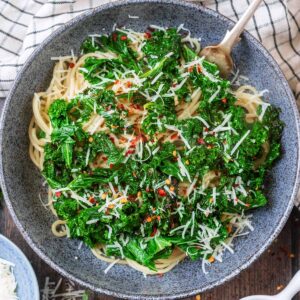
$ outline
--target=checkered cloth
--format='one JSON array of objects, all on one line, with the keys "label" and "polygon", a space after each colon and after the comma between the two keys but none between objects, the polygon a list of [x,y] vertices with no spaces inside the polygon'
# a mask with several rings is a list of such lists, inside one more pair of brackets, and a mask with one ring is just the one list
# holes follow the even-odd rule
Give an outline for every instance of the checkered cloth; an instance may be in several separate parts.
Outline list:
[{"label": "checkered cloth", "polygon": [[[0,99],[5,99],[16,75],[21,67],[32,52],[44,39],[61,25],[85,11],[113,0],[0,0]],[[300,0],[266,0],[257,10],[253,18],[248,24],[246,28],[266,47],[281,67],[294,92],[300,108]],[[239,19],[250,3],[250,0],[190,0],[190,2],[205,6],[217,11],[235,21]]]}]

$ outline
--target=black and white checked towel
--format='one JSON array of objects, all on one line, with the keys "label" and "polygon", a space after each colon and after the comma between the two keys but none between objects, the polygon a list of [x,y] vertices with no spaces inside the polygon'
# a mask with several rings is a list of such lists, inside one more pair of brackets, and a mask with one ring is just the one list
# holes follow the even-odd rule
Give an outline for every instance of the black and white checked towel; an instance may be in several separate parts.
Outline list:
[{"label": "black and white checked towel", "polygon": [[[51,33],[66,22],[83,12],[87,10],[111,1],[113,0],[0,0],[0,99],[4,100],[18,71],[35,48]],[[257,39],[261,41],[278,63],[283,71],[295,94],[300,109],[300,0],[265,0],[263,4],[258,8],[254,16],[246,27]],[[191,2],[206,6],[217,11],[235,21],[239,19],[252,0],[189,0]],[[0,108],[4,102],[0,101]],[[300,205],[300,196],[298,201]]]}]

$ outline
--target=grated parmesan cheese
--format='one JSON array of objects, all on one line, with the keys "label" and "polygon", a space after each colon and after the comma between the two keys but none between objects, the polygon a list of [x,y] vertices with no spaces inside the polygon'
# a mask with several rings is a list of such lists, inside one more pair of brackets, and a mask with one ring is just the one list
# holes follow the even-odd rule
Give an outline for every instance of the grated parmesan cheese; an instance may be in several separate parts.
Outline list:
[{"label": "grated parmesan cheese", "polygon": [[212,94],[210,98],[208,100],[209,104],[210,103],[216,98],[219,93],[221,89],[221,88],[219,85],[218,87],[214,94]]},{"label": "grated parmesan cheese", "polygon": [[175,126],[173,125],[164,125],[165,127],[166,128],[170,130],[178,132],[178,133],[180,136],[182,140],[188,149],[191,149],[191,147],[187,140],[186,140],[182,134],[182,131]]},{"label": "grated parmesan cheese", "polygon": [[180,171],[180,172],[182,176],[186,176],[187,177],[189,182],[192,182],[191,179],[190,175],[187,169],[183,163],[181,159],[181,157],[179,153],[178,154],[178,164]]},{"label": "grated parmesan cheese", "polygon": [[156,82],[163,74],[163,72],[160,72],[152,81],[151,83],[152,85],[156,83]]},{"label": "grated parmesan cheese", "polygon": [[163,27],[155,25],[151,25],[148,27],[155,29],[163,31],[165,31],[167,30]]},{"label": "grated parmesan cheese", "polygon": [[83,298],[87,296],[87,294],[85,290],[75,290],[75,284],[71,282],[67,282],[67,287],[65,291],[57,293],[60,288],[62,283],[62,279],[61,277],[57,283],[50,281],[49,277],[46,277],[45,282],[43,289],[41,289],[41,299],[44,300],[52,300],[56,299],[71,300],[76,300],[85,299]]},{"label": "grated parmesan cheese", "polygon": [[17,296],[16,291],[17,285],[13,272],[14,265],[10,262],[0,258],[0,299],[11,300],[15,300],[19,299]]},{"label": "grated parmesan cheese", "polygon": [[232,156],[238,148],[240,146],[250,133],[250,130],[248,130],[240,140],[234,147],[231,151],[230,156]]},{"label": "grated parmesan cheese", "polygon": [[133,19],[139,19],[139,16],[129,15],[128,14],[128,18]]},{"label": "grated parmesan cheese", "polygon": [[104,271],[105,274],[107,274],[110,269],[117,263],[121,260],[119,259],[117,259],[115,260],[109,264],[109,265]]},{"label": "grated parmesan cheese", "polygon": [[198,119],[199,120],[204,124],[206,128],[209,128],[210,127],[208,123],[201,117],[199,116],[194,116],[196,117],[192,117]]}]

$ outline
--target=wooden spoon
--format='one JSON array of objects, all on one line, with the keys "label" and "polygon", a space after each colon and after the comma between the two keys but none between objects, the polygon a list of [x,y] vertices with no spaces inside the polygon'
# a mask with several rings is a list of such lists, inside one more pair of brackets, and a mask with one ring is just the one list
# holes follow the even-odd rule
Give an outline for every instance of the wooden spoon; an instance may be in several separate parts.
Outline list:
[{"label": "wooden spoon", "polygon": [[208,46],[203,49],[200,53],[201,56],[205,56],[205,59],[215,64],[219,67],[221,76],[227,78],[231,72],[233,68],[233,62],[232,58],[230,54],[233,47],[240,39],[239,37],[248,21],[251,19],[254,13],[263,0],[253,0],[241,18],[231,30],[227,32],[222,42],[217,45],[213,46]]}]

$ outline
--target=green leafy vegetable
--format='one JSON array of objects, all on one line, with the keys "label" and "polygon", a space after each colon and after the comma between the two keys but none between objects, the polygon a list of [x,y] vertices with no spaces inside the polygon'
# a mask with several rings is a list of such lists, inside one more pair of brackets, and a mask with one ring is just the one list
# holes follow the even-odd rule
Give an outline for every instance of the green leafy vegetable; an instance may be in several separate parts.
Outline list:
[{"label": "green leafy vegetable", "polygon": [[[179,249],[193,260],[202,258],[209,262],[233,233],[239,234],[247,226],[251,227],[246,212],[266,205],[268,200],[264,194],[263,185],[268,171],[281,153],[280,141],[284,125],[280,119],[278,109],[266,103],[257,106],[257,114],[247,123],[247,111],[238,102],[230,82],[220,77],[217,66],[200,57],[191,46],[195,41],[184,36],[184,32],[171,28],[164,30],[150,30],[143,35],[124,29],[118,29],[110,35],[88,37],[81,46],[83,53],[88,53],[79,71],[88,87],[71,99],[57,99],[50,106],[47,112],[51,125],[51,137],[44,147],[42,173],[52,190],[53,205],[59,218],[66,221],[71,237],[81,239],[92,248],[104,244],[103,250],[107,256],[131,259],[157,272],[156,260],[170,257],[174,251]],[[38,130],[38,139],[46,138],[45,132]]]}]

